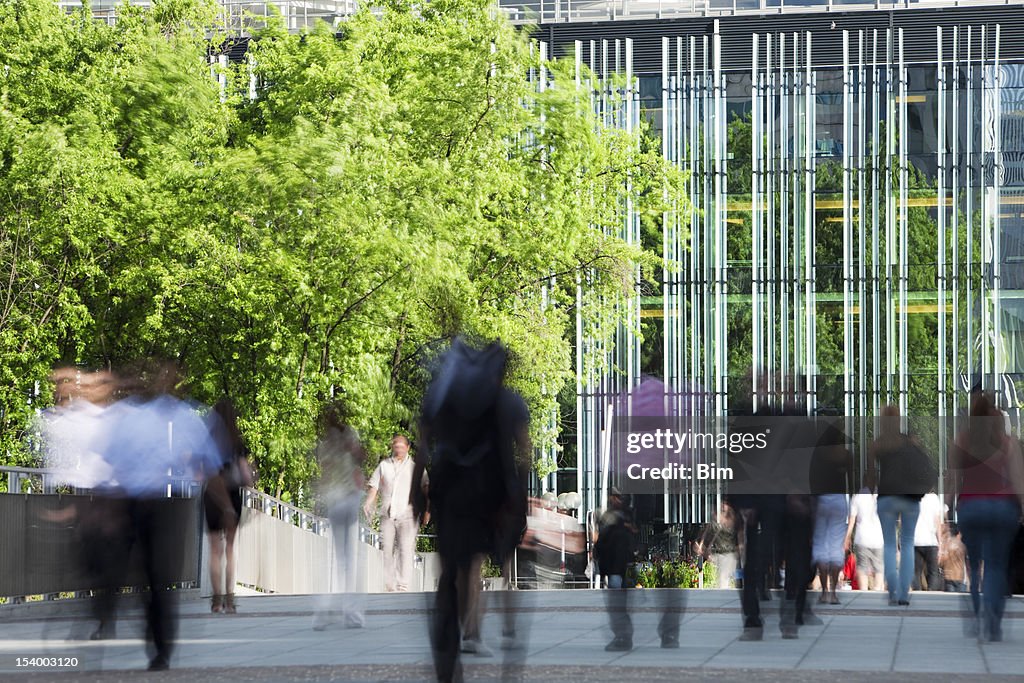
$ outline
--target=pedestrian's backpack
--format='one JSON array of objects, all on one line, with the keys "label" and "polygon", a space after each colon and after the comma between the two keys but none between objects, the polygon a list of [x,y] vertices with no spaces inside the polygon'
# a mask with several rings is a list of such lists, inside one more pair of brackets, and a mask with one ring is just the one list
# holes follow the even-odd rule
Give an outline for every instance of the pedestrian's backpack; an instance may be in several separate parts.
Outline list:
[{"label": "pedestrian's backpack", "polygon": [[502,388],[502,382],[507,355],[501,343],[494,343],[482,349],[472,348],[458,337],[445,356],[438,372],[428,388],[424,400],[424,419],[431,426],[432,440],[431,462],[434,467],[452,464],[464,467],[476,466],[493,451],[498,428],[497,419],[497,404]]},{"label": "pedestrian's backpack", "polygon": [[887,453],[886,457],[879,461],[879,474],[878,495],[902,495],[920,499],[935,488],[938,475],[937,469],[932,459],[916,441],[908,437],[904,437],[899,448]]}]

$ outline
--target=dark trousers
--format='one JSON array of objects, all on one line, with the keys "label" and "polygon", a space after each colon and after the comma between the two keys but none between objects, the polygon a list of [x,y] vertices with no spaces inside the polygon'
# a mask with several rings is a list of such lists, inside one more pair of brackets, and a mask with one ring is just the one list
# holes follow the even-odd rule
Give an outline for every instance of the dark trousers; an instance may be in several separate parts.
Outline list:
[{"label": "dark trousers", "polygon": [[134,532],[128,513],[128,503],[123,499],[95,496],[82,504],[80,511],[79,539],[83,569],[95,591],[92,604],[92,613],[98,624],[98,633],[106,637],[113,636],[116,619],[116,605],[118,589],[125,584]]},{"label": "dark trousers", "polygon": [[458,598],[460,591],[460,582],[464,584],[468,580],[470,557],[461,563],[451,555],[442,554],[440,558],[441,562],[441,569],[430,626],[430,633],[437,679],[443,683],[462,680],[459,656],[461,634]]},{"label": "dark trousers", "polygon": [[144,573],[150,589],[149,601],[146,608],[147,628],[147,640],[154,646],[156,657],[169,660],[176,635],[177,621],[174,594],[170,589],[181,563],[181,550],[172,539],[177,537],[173,527],[173,519],[169,499],[137,499],[131,503],[131,518],[135,533],[135,541],[138,545]]},{"label": "dark trousers", "polygon": [[[629,600],[633,589],[622,587],[621,576],[618,582],[609,582],[609,588],[605,591],[610,627],[616,640],[632,643],[634,631],[629,609]],[[671,640],[678,640],[682,613],[684,609],[685,594],[683,590],[671,588],[652,589],[661,614],[657,632],[662,641]]]},{"label": "dark trousers", "polygon": [[744,500],[740,512],[744,527],[745,549],[743,561],[743,583],[741,591],[741,602],[745,627],[761,627],[759,586],[763,585],[768,567],[768,556],[766,551],[772,544],[777,536],[783,520],[784,510],[784,497],[777,495],[752,495]]},{"label": "dark trousers", "polygon": [[[942,591],[944,587],[940,580],[938,560],[938,546],[915,546],[915,573],[912,588],[916,590]],[[925,579],[923,584],[921,580],[923,574]]]},{"label": "dark trousers", "polygon": [[782,609],[782,617],[783,625],[801,623],[806,607],[807,590],[812,574],[812,547],[814,524],[813,498],[808,495],[789,495],[786,499],[783,534],[784,553],[786,564],[785,588],[786,600]]},{"label": "dark trousers", "polygon": [[813,510],[811,497],[807,495],[758,495],[749,497],[748,506],[741,509],[745,532],[745,552],[741,598],[745,627],[761,626],[759,590],[768,569],[768,557],[764,550],[776,541],[781,544],[786,566],[786,601],[782,608],[784,624],[800,624],[805,611],[807,588],[811,570],[811,544],[813,532]]}]

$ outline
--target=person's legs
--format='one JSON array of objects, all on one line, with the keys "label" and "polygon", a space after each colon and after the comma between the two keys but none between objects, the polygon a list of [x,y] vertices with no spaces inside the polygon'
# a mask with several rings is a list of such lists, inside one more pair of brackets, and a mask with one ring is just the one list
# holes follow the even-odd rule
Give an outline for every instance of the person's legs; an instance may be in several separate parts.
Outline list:
[{"label": "person's legs", "polygon": [[746,508],[739,511],[743,521],[745,542],[743,562],[743,583],[741,591],[741,602],[744,621],[744,628],[760,628],[762,624],[760,616],[759,586],[764,579],[763,552],[761,546],[762,537],[758,530],[760,516],[756,508]]},{"label": "person's legs", "polygon": [[926,589],[930,591],[941,591],[943,588],[939,570],[938,559],[938,546],[924,546],[924,559],[926,582]]},{"label": "person's legs", "polygon": [[141,546],[144,570],[150,586],[150,592],[147,619],[148,634],[157,652],[149,664],[151,669],[164,669],[168,667],[176,633],[176,619],[173,594],[169,589],[173,579],[173,574],[180,565],[178,550],[172,540],[174,536],[172,510],[167,499],[149,499],[136,501],[134,505],[136,525]]},{"label": "person's legs", "polygon": [[397,586],[396,567],[395,539],[396,535],[396,520],[382,515],[380,522],[380,531],[383,556],[383,564],[385,588],[386,592],[391,592],[395,591]]},{"label": "person's legs", "polygon": [[658,632],[663,648],[673,649],[679,647],[679,634],[681,617],[684,607],[685,593],[680,589],[665,589],[655,594],[663,601],[661,606],[662,615],[659,621]]},{"label": "person's legs", "polygon": [[223,561],[225,544],[224,532],[219,530],[210,530],[208,534],[210,555],[209,560],[210,577],[213,595],[210,611],[219,612],[223,611],[224,581]]},{"label": "person's legs", "polygon": [[912,584],[913,591],[927,590],[927,583],[922,583],[922,576],[925,572],[926,560],[925,556],[926,546],[914,546],[914,572]]},{"label": "person's legs", "polygon": [[966,549],[972,611],[975,618],[980,617],[981,599],[981,566],[983,556],[985,525],[979,505],[980,501],[974,500],[969,500],[961,503],[958,513],[958,521],[961,532],[962,540]]},{"label": "person's legs", "polygon": [[715,564],[717,572],[717,588],[722,589],[726,589],[731,588],[736,572],[738,559],[736,553],[723,553],[712,556],[712,560]]},{"label": "person's legs", "polygon": [[[435,600],[435,606],[432,613],[431,638],[437,680],[444,683],[461,680],[461,667],[459,661],[459,644],[460,640],[458,610],[458,568],[454,557],[449,556],[449,553],[441,552],[441,570]],[[438,527],[440,534],[442,528],[440,523]]]},{"label": "person's legs", "polygon": [[883,537],[883,557],[884,577],[889,596],[890,602],[898,601],[899,587],[899,577],[897,559],[896,532],[898,512],[894,503],[895,497],[891,496],[879,496],[877,500],[877,509]]},{"label": "person's legs", "polygon": [[633,630],[631,618],[628,612],[628,589],[624,587],[624,577],[620,575],[609,575],[608,580],[608,587],[605,592],[610,624],[614,639],[606,646],[606,650],[613,651],[623,651],[632,649]]},{"label": "person's legs", "polygon": [[416,542],[417,524],[414,518],[408,517],[396,521],[397,549],[397,555],[395,589],[399,591],[407,591],[410,587],[413,572]]},{"label": "person's legs", "polygon": [[[820,583],[821,593],[818,600],[819,603],[827,603],[829,592],[829,564],[827,560],[828,554],[827,550],[831,512],[828,503],[828,496],[821,495],[817,496],[818,502],[813,525],[812,556]],[[790,568],[787,561],[787,574]]]},{"label": "person's legs", "polygon": [[913,580],[914,564],[912,559],[914,550],[914,535],[919,512],[919,501],[912,499],[899,497],[898,502],[901,520],[900,541],[899,588],[898,600],[904,602],[909,601],[910,586]]},{"label": "person's legs", "polygon": [[[457,584],[459,595],[459,613],[463,641],[473,641],[480,644],[481,638],[482,605],[481,594],[481,570],[486,555],[478,554],[473,556],[465,569],[460,568],[460,574]],[[473,652],[477,651],[478,647],[473,645]],[[461,572],[465,572],[464,577]]]},{"label": "person's legs", "polygon": [[236,607],[234,598],[235,582],[235,540],[238,528],[236,524],[231,526],[224,531],[224,553],[225,601],[225,612],[233,615],[236,611]]},{"label": "person's legs", "polygon": [[336,537],[343,556],[337,558],[341,576],[338,586],[344,593],[345,623],[347,627],[362,627],[365,620],[363,602],[363,595],[359,591],[357,569],[358,518],[360,507],[359,496],[353,496],[340,506],[337,522],[341,533]]},{"label": "person's legs", "polygon": [[813,536],[815,532],[815,519],[812,507],[813,501],[810,495],[792,495],[787,497],[784,515],[784,528],[779,537],[783,539],[786,568],[785,595],[780,611],[780,626],[784,638],[796,638],[798,626],[804,623],[807,594],[807,587],[812,575],[812,554]]},{"label": "person's legs", "polygon": [[986,622],[989,638],[996,641],[1001,640],[1002,636],[1001,624],[1004,612],[1008,582],[1008,569],[1010,553],[1017,530],[1019,518],[1019,512],[1015,504],[1007,499],[986,501],[988,524],[988,539],[983,550],[983,559],[985,568],[983,580],[983,602],[987,618]]}]

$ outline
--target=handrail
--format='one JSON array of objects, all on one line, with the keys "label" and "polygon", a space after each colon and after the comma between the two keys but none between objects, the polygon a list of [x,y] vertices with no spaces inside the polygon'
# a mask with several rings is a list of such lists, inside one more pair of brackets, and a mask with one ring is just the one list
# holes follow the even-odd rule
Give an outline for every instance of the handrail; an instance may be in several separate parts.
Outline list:
[{"label": "handrail", "polygon": [[[39,468],[0,466],[0,478],[7,480],[7,491],[0,491],[0,495],[7,494],[50,494],[67,493],[75,495],[89,495],[93,493],[92,489],[69,485],[62,479],[63,471],[52,468]],[[166,497],[194,498],[201,492],[202,483],[191,478],[178,476],[168,476]]]},{"label": "handrail", "polygon": [[[76,495],[89,495],[93,493],[92,489],[70,486],[61,480],[62,471],[51,468],[39,468],[0,466],[0,481],[7,479],[7,491],[0,494],[51,494],[66,493]],[[329,520],[265,493],[251,488],[243,488],[243,506],[259,511],[320,536],[328,535],[331,526]],[[202,482],[187,477],[168,477],[167,497],[195,498],[202,492]],[[359,523],[359,537],[361,542],[380,547],[380,533]],[[431,536],[427,534],[417,534],[417,538]]]}]

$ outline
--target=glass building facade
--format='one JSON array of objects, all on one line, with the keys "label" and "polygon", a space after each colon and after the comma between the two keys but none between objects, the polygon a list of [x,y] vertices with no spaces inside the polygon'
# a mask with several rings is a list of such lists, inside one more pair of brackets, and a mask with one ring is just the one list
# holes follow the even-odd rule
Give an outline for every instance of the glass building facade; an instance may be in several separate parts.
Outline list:
[{"label": "glass building facade", "polygon": [[[606,372],[579,366],[575,482],[565,475],[559,484],[581,491],[585,511],[603,506],[602,493],[616,480],[606,465],[609,420],[613,415],[636,412],[631,396],[644,377],[663,381],[666,414],[721,416],[793,400],[811,413],[848,416],[853,454],[862,467],[871,435],[868,421],[883,405],[895,404],[904,415],[939,424],[929,446],[942,466],[953,417],[964,412],[972,387],[992,390],[1018,429],[1024,389],[1024,39],[1024,9],[991,2],[987,8],[825,12],[671,20],[539,23],[540,48],[576,61],[581,80],[606,124],[630,128],[648,123],[667,157],[689,173],[690,206],[665,214],[657,228],[665,264],[660,282],[637,282],[636,296],[623,303],[631,319],[608,349],[597,348],[580,328],[577,355],[604,354]],[[705,521],[722,492],[719,483],[694,482],[686,495],[665,494],[649,513],[669,524]],[[621,230],[629,242],[650,241],[650,231],[625,207]]]}]

